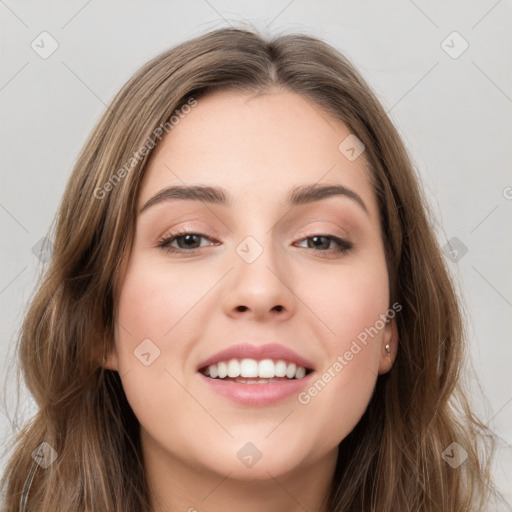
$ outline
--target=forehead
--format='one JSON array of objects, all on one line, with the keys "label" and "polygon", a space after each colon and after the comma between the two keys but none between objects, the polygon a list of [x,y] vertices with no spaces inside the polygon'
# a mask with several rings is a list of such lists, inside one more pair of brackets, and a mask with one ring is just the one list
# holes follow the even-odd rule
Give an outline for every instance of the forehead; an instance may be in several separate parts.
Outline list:
[{"label": "forehead", "polygon": [[182,112],[179,121],[159,143],[153,152],[145,173],[139,198],[139,207],[158,191],[171,185],[186,185],[205,184],[222,187],[229,191],[234,203],[242,204],[255,198],[282,201],[293,186],[320,183],[338,183],[358,192],[370,210],[376,208],[370,184],[368,166],[363,153],[357,159],[349,160],[340,147],[349,136],[353,137],[349,128],[318,105],[296,93],[282,90],[263,94],[254,94],[226,91],[215,92],[197,100],[197,104],[186,113]]}]

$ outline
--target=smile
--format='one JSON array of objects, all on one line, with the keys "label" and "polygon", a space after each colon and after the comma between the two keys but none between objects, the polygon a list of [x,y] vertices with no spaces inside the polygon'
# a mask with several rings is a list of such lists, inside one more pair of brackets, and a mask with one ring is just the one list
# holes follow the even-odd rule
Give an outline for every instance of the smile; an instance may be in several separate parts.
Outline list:
[{"label": "smile", "polygon": [[283,380],[300,379],[309,374],[312,370],[288,361],[267,359],[258,360],[250,358],[232,359],[212,364],[200,370],[202,374],[212,379],[219,379],[247,384],[264,384]]},{"label": "smile", "polygon": [[237,404],[253,407],[258,406],[269,406],[280,402],[297,395],[309,385],[316,374],[314,363],[288,347],[277,343],[259,345],[247,343],[230,346],[212,355],[198,364],[196,368],[198,378],[206,385],[208,389],[221,397]]}]

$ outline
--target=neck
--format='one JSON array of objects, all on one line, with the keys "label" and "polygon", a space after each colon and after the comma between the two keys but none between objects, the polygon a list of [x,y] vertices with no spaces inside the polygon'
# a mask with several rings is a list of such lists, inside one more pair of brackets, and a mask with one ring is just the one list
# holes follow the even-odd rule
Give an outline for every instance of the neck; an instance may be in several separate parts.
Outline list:
[{"label": "neck", "polygon": [[150,441],[143,442],[144,461],[151,499],[153,512],[207,512],[262,512],[260,510],[286,512],[328,512],[328,498],[330,493],[337,455],[337,450],[330,452],[320,459],[304,467],[298,466],[285,473],[274,471],[261,470],[257,478],[252,480],[237,475],[237,467],[223,475],[210,469],[177,459]]}]

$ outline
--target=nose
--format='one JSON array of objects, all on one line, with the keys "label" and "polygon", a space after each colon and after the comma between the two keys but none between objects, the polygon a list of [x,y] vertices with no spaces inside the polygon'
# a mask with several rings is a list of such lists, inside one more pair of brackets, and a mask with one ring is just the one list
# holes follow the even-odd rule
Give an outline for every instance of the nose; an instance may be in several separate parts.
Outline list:
[{"label": "nose", "polygon": [[242,316],[249,317],[256,321],[263,321],[273,319],[285,320],[294,315],[297,305],[297,297],[292,285],[296,279],[291,268],[286,262],[280,252],[270,247],[270,242],[263,246],[251,237],[247,237],[243,242],[239,244],[233,259],[233,268],[225,284],[225,291],[223,295],[223,309],[226,314],[234,318]]}]

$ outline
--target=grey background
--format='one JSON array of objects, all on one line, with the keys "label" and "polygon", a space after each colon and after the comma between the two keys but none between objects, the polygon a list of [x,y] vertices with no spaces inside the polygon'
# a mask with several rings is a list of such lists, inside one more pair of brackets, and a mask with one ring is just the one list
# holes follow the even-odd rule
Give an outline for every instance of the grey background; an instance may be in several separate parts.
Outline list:
[{"label": "grey background", "polygon": [[[29,396],[21,389],[20,414],[15,416],[16,400],[14,346],[21,321],[43,264],[32,249],[47,233],[78,153],[90,131],[117,91],[142,64],[168,47],[209,30],[246,20],[269,34],[300,31],[323,38],[349,57],[373,88],[399,130],[418,169],[438,223],[436,232],[443,245],[449,240],[458,253],[447,254],[467,311],[471,359],[486,400],[480,397],[478,382],[472,382],[478,414],[500,435],[495,473],[500,487],[505,490],[507,472],[512,475],[512,398],[511,373],[512,287],[510,265],[512,258],[512,175],[510,171],[512,122],[512,2],[508,0],[456,1],[397,0],[385,1],[315,1],[296,0],[239,2],[223,0],[159,1],[83,0],[39,2],[0,0],[1,39],[0,100],[2,110],[0,214],[1,231],[0,302],[0,376],[8,385],[0,396],[0,447],[35,410]],[[47,59],[40,56],[50,48],[51,37],[39,35],[46,30],[59,46]],[[4,453],[0,455],[0,472],[6,461]]]}]

